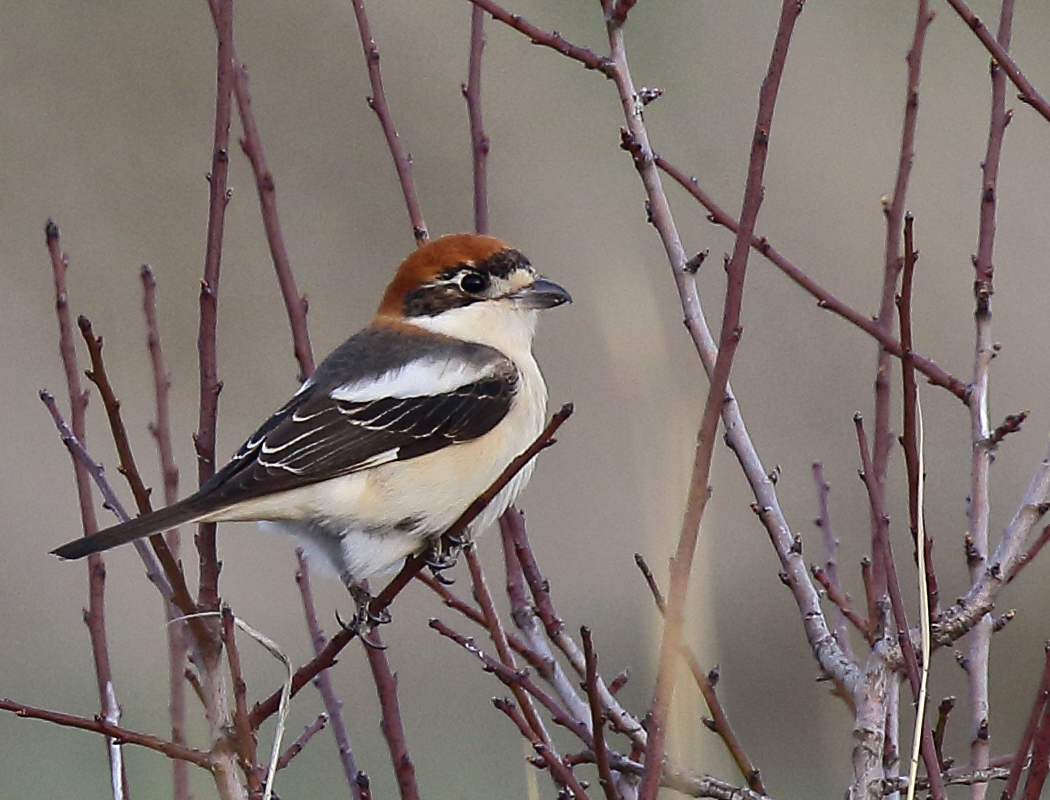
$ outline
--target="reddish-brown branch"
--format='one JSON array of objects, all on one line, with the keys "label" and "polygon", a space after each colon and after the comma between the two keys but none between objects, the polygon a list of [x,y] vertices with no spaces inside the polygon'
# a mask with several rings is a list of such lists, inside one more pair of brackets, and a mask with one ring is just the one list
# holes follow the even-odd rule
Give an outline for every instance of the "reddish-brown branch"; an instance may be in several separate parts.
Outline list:
[{"label": "reddish-brown branch", "polygon": [[591,632],[587,627],[582,627],[580,632],[583,645],[586,668],[584,687],[587,696],[591,714],[591,726],[593,742],[593,750],[601,787],[607,800],[622,800],[610,768],[608,752],[604,734],[605,722],[597,680],[597,655],[594,650]]},{"label": "reddish-brown branch", "polygon": [[[138,470],[120,410],[120,405],[107,374],[102,354],[103,338],[95,335],[90,320],[81,314],[78,318],[78,324],[89,351],[92,368],[85,373],[97,388],[106,412],[114,444],[118,454],[118,471],[127,479],[140,514],[152,511],[151,490],[146,487]],[[154,534],[148,538],[166,578],[164,585],[157,584],[166,599],[174,603],[183,614],[190,615],[197,611],[189,593],[181,566],[162,535]],[[147,573],[156,584],[154,576],[158,568],[144,542],[136,540],[135,545],[147,568]],[[127,521],[129,515],[112,500],[106,500],[121,521]]]},{"label": "reddish-brown branch", "polygon": [[1028,760],[1033,740],[1040,721],[1050,700],[1050,641],[1044,645],[1045,658],[1043,670],[1028,720],[1013,758],[1006,786],[1001,796],[1002,800],[1013,800],[1020,782],[1021,773]]},{"label": "reddish-brown branch", "polygon": [[558,758],[552,753],[546,744],[530,731],[528,724],[512,701],[506,699],[494,698],[493,703],[496,708],[508,716],[514,723],[524,738],[531,743],[534,749],[547,766],[554,780],[559,784],[565,786],[572,792],[572,796],[578,800],[589,800],[587,793],[569,768]]},{"label": "reddish-brown branch", "polygon": [[[750,759],[736,735],[715,690],[715,683],[710,673],[704,670],[692,648],[683,643],[681,650],[682,657],[686,662],[711,715],[710,720],[706,720],[707,727],[721,738],[745,781],[751,790],[764,795],[766,791],[759,770]],[[641,555],[635,554],[635,561],[646,580],[658,609],[663,615],[665,608],[662,593],[647,563]]]},{"label": "reddish-brown branch", "polygon": [[[147,349],[149,354],[154,385],[156,418],[148,427],[156,443],[163,482],[165,505],[172,505],[178,498],[179,470],[175,463],[171,439],[169,401],[170,377],[165,369],[157,318],[155,277],[149,265],[143,264],[140,271],[143,291],[143,308],[147,333]],[[181,624],[170,624],[166,628],[169,657],[169,711],[172,741],[178,744],[186,744],[186,702],[184,677],[187,649]],[[190,791],[187,764],[180,760],[172,760],[174,800],[190,800]],[[181,535],[175,528],[163,535],[173,561],[178,565],[181,549]],[[187,587],[184,600],[189,600],[188,608],[194,606]],[[197,635],[211,630],[199,623]]]},{"label": "reddish-brown branch", "polygon": [[[199,423],[195,439],[195,446],[198,462],[198,482],[202,485],[214,475],[218,400],[221,384],[218,378],[217,355],[217,323],[219,280],[226,209],[229,201],[227,178],[229,162],[229,132],[231,117],[231,100],[234,81],[232,0],[217,0],[218,6],[215,18],[217,37],[216,101],[211,166],[209,176],[209,206],[204,269],[200,295],[200,322],[198,340],[200,387]],[[198,600],[203,609],[215,611],[219,608],[218,595],[219,564],[216,546],[214,523],[201,523],[196,540],[200,561]]]},{"label": "reddish-brown branch", "polygon": [[[306,726],[300,735],[279,757],[276,766],[277,770],[285,769],[289,764],[303,749],[308,742],[318,733],[323,730],[329,719],[327,712],[322,712],[310,725]],[[353,784],[355,800],[360,797],[360,788],[355,780]]]},{"label": "reddish-brown branch", "polygon": [[489,230],[487,188],[487,169],[490,141],[483,127],[481,93],[482,57],[485,44],[484,21],[484,14],[480,6],[473,5],[471,9],[471,32],[467,82],[460,87],[467,106],[471,140],[473,176],[473,194],[475,229],[476,233],[487,234]]},{"label": "reddish-brown branch", "polygon": [[374,630],[370,635],[374,645],[366,645],[364,648],[373,677],[381,710],[381,729],[389,751],[401,800],[419,800],[420,794],[413,763],[408,747],[401,716],[397,691],[398,681],[397,677],[390,668],[378,630]]},{"label": "reddish-brown branch", "polygon": [[[61,251],[59,228],[52,220],[48,220],[45,229],[45,239],[51,262],[55,290],[56,314],[59,326],[59,348],[65,373],[70,406],[72,435],[81,443],[85,442],[88,392],[81,389],[73,336],[66,281],[68,262],[66,254]],[[93,554],[88,558],[89,600],[82,616],[89,632],[101,710],[104,715],[116,712],[105,616],[105,562],[99,555]],[[73,467],[84,536],[94,534],[98,528],[87,467],[73,458]],[[119,784],[125,797],[128,793],[127,780],[119,750],[107,744],[107,753],[111,770],[119,772]]]},{"label": "reddish-brown branch", "polygon": [[[811,572],[814,578],[823,588],[828,599],[834,606],[844,621],[849,621],[865,638],[871,644],[875,643],[869,620],[860,615],[853,607],[849,596],[842,593],[839,587],[831,581],[826,571],[816,565],[811,565]],[[841,638],[847,635],[844,625],[841,632],[837,631],[835,635],[840,636],[840,643],[845,648],[846,642],[841,641]]]},{"label": "reddish-brown branch", "polygon": [[[326,719],[331,719],[333,736],[336,742],[342,766],[354,800],[360,800],[360,787],[357,780],[359,774],[342,713],[343,701],[336,695],[332,685],[330,673],[326,669],[319,672],[313,680],[321,696],[327,711]],[[299,590],[307,627],[315,655],[318,656],[324,651],[327,641],[319,623],[313,598],[308,561],[301,548],[297,548],[298,568],[294,576]]]},{"label": "reddish-brown branch", "polygon": [[[555,611],[550,594],[550,585],[539,569],[530,545],[521,512],[511,508],[501,519],[501,532],[504,536],[505,546],[512,546],[515,560],[530,590],[537,615],[542,623],[549,639],[566,657],[576,675],[582,679],[586,673],[584,656],[572,638],[565,632],[564,624]],[[599,676],[598,689],[602,696],[603,706],[614,728],[630,738],[633,746],[641,752],[645,746],[647,734],[642,726],[612,695]],[[566,699],[566,706],[571,707],[573,701]],[[568,692],[561,692],[567,698]]]},{"label": "reddish-brown branch", "polygon": [[392,157],[412,227],[414,237],[418,245],[425,244],[430,238],[419,204],[412,177],[412,156],[405,151],[395,126],[385,93],[380,67],[380,54],[372,35],[363,0],[351,0],[359,32],[372,93],[367,99],[368,106],[377,114]]},{"label": "reddish-brown branch", "polygon": [[1039,800],[1043,797],[1042,790],[1050,771],[1050,702],[1043,707],[1043,713],[1032,740],[1032,752],[1028,775],[1022,800]]},{"label": "reddish-brown branch", "polygon": [[289,321],[293,345],[293,352],[299,367],[299,381],[305,381],[314,371],[314,360],[307,323],[308,299],[299,293],[280,225],[277,208],[275,179],[267,164],[261,139],[251,106],[251,99],[247,68],[234,55],[236,65],[234,89],[243,132],[240,144],[252,167],[260,203],[262,220],[276,275]]},{"label": "reddish-brown branch", "polygon": [[495,19],[525,35],[534,44],[549,48],[582,64],[588,69],[602,72],[607,78],[613,78],[614,68],[610,59],[599,55],[591,50],[568,41],[558,33],[542,29],[526,20],[519,15],[513,14],[492,0],[469,0],[476,6],[481,8]]},{"label": "reddish-brown branch", "polygon": [[1029,105],[1050,122],[1050,103],[1035,88],[1007,52],[1008,48],[1002,45],[991,33],[981,20],[970,9],[963,0],[948,0],[948,2],[970,28],[1010,79],[1019,92],[1019,99]]},{"label": "reddish-brown branch", "polygon": [[[795,0],[784,0],[767,72],[761,88],[739,226],[732,254],[727,265],[727,284],[717,356],[712,372],[700,430],[678,546],[670,566],[670,579],[658,670],[650,713],[645,761],[647,769],[639,791],[639,800],[656,800],[662,769],[666,732],[685,617],[686,598],[700,526],[709,495],[709,475],[718,426],[721,419],[733,361],[742,331],[740,322],[745,278],[751,242],[764,194],[763,179],[774,110],[794,26],[803,6]],[[622,26],[611,21],[608,25],[618,88],[628,117],[638,112],[632,106],[638,99],[626,96],[626,60],[623,51]]]},{"label": "reddish-brown branch", "polygon": [[[853,308],[828,291],[773,247],[766,238],[752,235],[751,246],[795,283],[817,300],[818,306],[843,318],[878,341],[881,346],[897,358],[903,357],[904,351],[899,341],[889,332],[883,330],[875,320]],[[690,176],[661,156],[654,154],[654,163],[672,178],[707,210],[709,221],[736,233],[739,228],[738,222],[714,201],[699,185],[695,177]],[[946,389],[961,400],[965,401],[967,396],[967,385],[942,369],[929,359],[913,353],[912,358],[917,370],[923,373],[932,384]]]},{"label": "reddish-brown branch", "polygon": [[248,719],[246,696],[247,690],[242,671],[238,648],[236,643],[234,615],[227,605],[222,608],[222,638],[226,650],[235,703],[232,732],[228,735],[236,749],[240,764],[246,778],[250,797],[260,797],[263,789],[262,772],[257,761],[257,741]]},{"label": "reddish-brown branch", "polygon": [[111,738],[118,744],[133,744],[157,751],[171,758],[183,760],[206,769],[211,769],[211,755],[205,752],[173,743],[148,734],[141,733],[112,724],[99,717],[87,718],[26,705],[4,697],[0,702],[0,709],[12,712],[22,718],[43,720],[55,724],[99,733]]},{"label": "reddish-brown branch", "polygon": [[[463,552],[470,572],[475,597],[485,617],[485,626],[494,645],[500,662],[512,670],[516,670],[515,660],[507,641],[507,637],[495,606],[480,564],[476,548],[470,543]],[[553,745],[544,725],[529,698],[517,684],[509,686],[519,708],[536,736],[553,750]]]},{"label": "reddish-brown branch", "polygon": [[1014,580],[1024,567],[1034,559],[1050,539],[1050,525],[1047,524],[1021,557],[1018,560],[1009,574],[1007,580],[1008,583]]}]

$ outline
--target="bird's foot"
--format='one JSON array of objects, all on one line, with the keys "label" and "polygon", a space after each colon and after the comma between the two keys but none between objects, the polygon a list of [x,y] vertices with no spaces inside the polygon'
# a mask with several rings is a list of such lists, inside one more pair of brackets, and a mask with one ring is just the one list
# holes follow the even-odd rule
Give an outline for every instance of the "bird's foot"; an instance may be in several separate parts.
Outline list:
[{"label": "bird's foot", "polygon": [[351,584],[346,587],[355,603],[354,616],[348,621],[344,621],[337,612],[336,616],[338,624],[345,630],[358,636],[365,645],[377,649],[385,649],[381,642],[376,639],[372,638],[373,631],[380,625],[389,623],[392,619],[389,612],[386,608],[374,613],[371,609],[373,597],[367,590],[356,584]]},{"label": "bird's foot", "polygon": [[442,538],[434,541],[428,548],[425,554],[425,563],[436,580],[443,585],[452,585],[454,581],[443,576],[442,573],[452,568],[456,565],[460,551],[470,540],[464,536],[447,539]]}]

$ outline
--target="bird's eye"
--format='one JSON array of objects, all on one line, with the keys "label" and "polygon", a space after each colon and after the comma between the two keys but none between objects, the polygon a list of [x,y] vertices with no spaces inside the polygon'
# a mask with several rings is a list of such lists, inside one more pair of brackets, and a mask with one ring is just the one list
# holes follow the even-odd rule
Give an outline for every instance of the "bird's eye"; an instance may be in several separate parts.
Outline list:
[{"label": "bird's eye", "polygon": [[460,285],[463,290],[471,294],[477,294],[482,292],[489,287],[489,278],[481,273],[475,272],[468,272],[461,278]]}]

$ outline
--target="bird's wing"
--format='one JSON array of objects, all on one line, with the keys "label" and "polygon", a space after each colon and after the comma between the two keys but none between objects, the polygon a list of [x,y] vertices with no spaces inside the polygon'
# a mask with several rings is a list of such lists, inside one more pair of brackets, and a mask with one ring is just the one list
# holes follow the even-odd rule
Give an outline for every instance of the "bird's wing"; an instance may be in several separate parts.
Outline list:
[{"label": "bird's wing", "polygon": [[487,355],[485,359],[454,360],[425,356],[373,375],[334,384],[331,378],[308,384],[256,432],[200,492],[214,509],[340,476],[385,463],[412,458],[482,436],[495,427],[510,409],[518,385],[518,372],[509,359]]}]

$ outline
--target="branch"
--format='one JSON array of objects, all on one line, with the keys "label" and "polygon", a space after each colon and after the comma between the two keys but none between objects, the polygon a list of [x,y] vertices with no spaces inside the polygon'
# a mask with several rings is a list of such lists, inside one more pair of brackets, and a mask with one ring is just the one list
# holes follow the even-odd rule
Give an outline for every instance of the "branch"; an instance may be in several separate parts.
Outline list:
[{"label": "branch", "polygon": [[486,40],[484,32],[484,15],[480,6],[473,5],[471,9],[471,32],[467,82],[461,85],[461,91],[466,102],[470,127],[473,173],[473,197],[475,221],[475,232],[486,235],[489,230],[489,213],[487,195],[487,161],[491,143],[483,127],[481,95],[482,55]]},{"label": "branch", "polygon": [[[883,348],[898,358],[903,358],[904,352],[901,343],[890,333],[882,329],[875,320],[851,307],[820,285],[773,247],[766,238],[752,235],[751,246],[805,291],[816,299],[818,307],[832,312],[846,320],[878,341]],[[654,153],[653,158],[656,166],[670,176],[709,212],[708,218],[712,223],[720,225],[735,233],[739,230],[739,223],[713,200],[699,185],[696,178],[688,175],[661,156]],[[931,384],[944,388],[965,402],[967,394],[967,385],[943,370],[932,361],[913,352],[911,356],[916,369],[924,374]]]},{"label": "branch", "polygon": [[1008,54],[1007,49],[995,39],[985,25],[970,9],[963,0],[947,0],[952,7],[967,24],[1019,91],[1019,99],[1029,105],[1050,122],[1050,104],[1035,88]]},{"label": "branch", "polygon": [[421,212],[412,177],[412,157],[405,152],[395,126],[386,98],[381,75],[379,50],[372,36],[369,22],[365,10],[363,0],[351,0],[358,27],[372,93],[367,99],[368,106],[377,114],[392,157],[405,203],[413,229],[413,235],[418,245],[425,244],[430,238]]},{"label": "branch", "polygon": [[141,733],[111,724],[101,717],[87,718],[30,706],[12,700],[4,697],[0,702],[0,710],[10,711],[23,718],[44,720],[58,725],[96,732],[111,738],[118,744],[132,744],[142,746],[162,753],[170,758],[183,760],[209,770],[212,766],[211,755],[205,752],[167,741],[151,735]]},{"label": "branch", "polygon": [[[219,279],[222,252],[225,214],[229,199],[227,180],[229,161],[229,133],[231,114],[231,98],[234,80],[232,0],[219,0],[215,21],[217,35],[216,102],[211,169],[209,176],[209,206],[204,269],[199,301],[200,319],[198,342],[200,385],[200,403],[198,429],[194,440],[198,461],[198,481],[201,486],[215,473],[215,456],[218,397],[222,387],[217,375],[217,322]],[[196,541],[200,559],[199,603],[204,610],[218,611],[218,589],[219,566],[215,537],[215,523],[201,523]]]},{"label": "branch", "polygon": [[[45,225],[45,239],[51,262],[55,292],[55,305],[59,328],[59,348],[65,373],[70,406],[72,436],[80,442],[85,442],[86,430],[85,418],[89,392],[81,389],[74,345],[66,282],[68,263],[67,256],[61,251],[59,228],[51,219]],[[88,607],[82,615],[89,632],[95,669],[100,706],[105,715],[116,707],[105,617],[105,562],[98,554],[92,554],[88,559],[89,596]],[[83,463],[73,458],[74,474],[84,536],[96,533],[98,528],[87,468]],[[120,750],[107,741],[107,752],[111,773],[114,798],[128,795],[127,779]]]},{"label": "branch", "polygon": [[[803,6],[796,0],[784,0],[767,73],[761,88],[739,227],[727,269],[727,284],[717,358],[709,375],[710,383],[699,435],[678,547],[671,563],[667,606],[659,662],[648,727],[649,737],[645,757],[647,768],[639,794],[640,800],[655,800],[658,789],[675,674],[685,618],[685,606],[694,553],[710,489],[708,483],[716,435],[724,404],[733,360],[742,332],[740,322],[745,276],[752,237],[764,194],[763,179],[773,115],[794,26]],[[608,28],[616,73],[614,77],[627,120],[641,116],[626,63],[622,26],[610,21]]]},{"label": "branch", "polygon": [[[327,712],[326,719],[331,719],[333,736],[337,745],[341,763],[354,800],[361,800],[360,796],[361,788],[357,780],[359,774],[342,714],[343,702],[335,693],[330,674],[326,669],[319,672],[313,680],[321,696]],[[298,567],[295,574],[295,580],[299,589],[308,632],[315,656],[319,656],[324,650],[327,641],[318,621],[313,597],[308,560],[302,548],[296,548]]]}]

